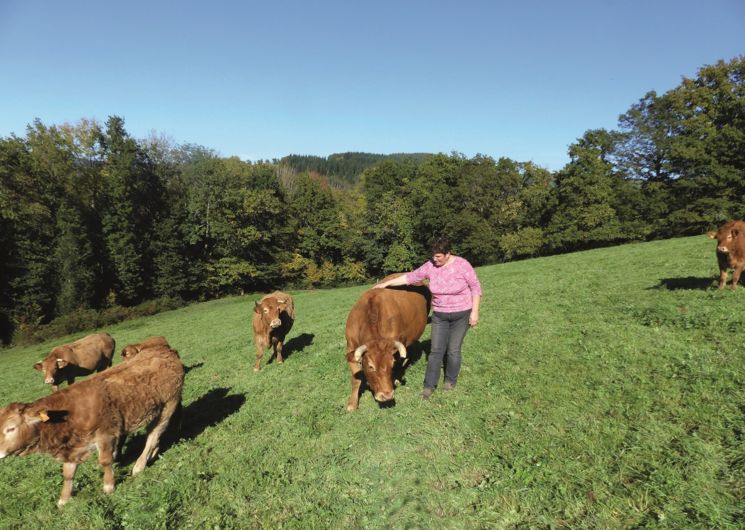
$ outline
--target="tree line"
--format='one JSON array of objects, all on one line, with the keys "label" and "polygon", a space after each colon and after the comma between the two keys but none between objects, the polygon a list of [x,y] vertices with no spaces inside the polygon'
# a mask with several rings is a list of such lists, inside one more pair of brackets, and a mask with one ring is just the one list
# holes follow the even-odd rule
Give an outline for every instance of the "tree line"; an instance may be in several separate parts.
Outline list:
[{"label": "tree line", "polygon": [[351,152],[327,158],[294,156],[272,161],[245,162],[197,145],[175,145],[160,136],[137,141],[128,134],[122,117],[112,116],[103,124],[84,119],[75,124],[47,125],[36,119],[23,136],[0,137],[0,336],[6,344],[20,330],[28,330],[77,311],[138,304],[156,298],[199,300],[276,287],[303,288],[358,283],[395,271],[408,270],[427,259],[430,240],[446,234],[457,252],[476,265],[636,241],[702,233],[730,218],[745,218],[745,56],[707,66],[662,95],[650,91],[620,117],[617,130],[589,130],[569,147],[570,162],[555,173],[529,162],[478,155],[470,158],[457,153],[383,156]]}]

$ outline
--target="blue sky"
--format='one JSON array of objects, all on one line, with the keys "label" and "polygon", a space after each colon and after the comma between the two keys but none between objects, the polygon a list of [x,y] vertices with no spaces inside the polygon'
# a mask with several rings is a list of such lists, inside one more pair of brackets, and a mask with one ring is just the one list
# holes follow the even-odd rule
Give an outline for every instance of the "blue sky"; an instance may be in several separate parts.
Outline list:
[{"label": "blue sky", "polygon": [[560,169],[568,160],[567,147],[590,128],[617,128],[617,117],[651,90],[662,93],[680,84],[682,76],[693,77],[701,66],[745,54],[745,1],[739,0],[513,1],[284,1],[82,1],[0,0],[0,136],[25,135],[25,126],[38,117],[48,126],[92,117],[103,123],[109,115],[121,115],[130,134],[138,139],[162,133],[176,143],[192,143],[250,160],[279,158],[288,154],[326,155],[349,151],[381,153],[432,152],[479,154],[533,162],[552,170]]}]

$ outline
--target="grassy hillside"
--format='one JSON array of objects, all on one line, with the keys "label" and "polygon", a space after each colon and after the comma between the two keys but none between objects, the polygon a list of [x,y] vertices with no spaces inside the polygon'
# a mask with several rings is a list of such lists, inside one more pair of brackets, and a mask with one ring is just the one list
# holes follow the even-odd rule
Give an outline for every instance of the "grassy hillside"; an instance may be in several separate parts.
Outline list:
[{"label": "grassy hillside", "polygon": [[[544,258],[477,269],[485,291],[481,323],[465,337],[463,371],[455,392],[436,392],[427,403],[419,399],[426,361],[424,356],[408,370],[393,407],[380,408],[367,391],[356,413],[344,412],[351,384],[343,353],[346,314],[365,287],[294,293],[298,317],[290,336],[288,361],[252,373],[253,346],[249,332],[249,314],[255,297],[230,298],[181,309],[107,328],[121,346],[154,334],[166,335],[189,367],[184,390],[185,419],[181,437],[136,479],[128,476],[144,437],[132,437],[116,470],[117,490],[109,497],[102,493],[101,474],[94,457],[78,468],[75,497],[62,511],[55,507],[62,481],[60,464],[45,456],[9,457],[0,462],[0,528],[600,528],[659,527],[733,528],[743,524],[745,454],[744,325],[745,290],[718,292],[713,242],[701,236]],[[32,366],[53,344],[2,352],[0,403],[33,400],[49,392]],[[429,326],[422,340],[425,353],[429,346]]]}]

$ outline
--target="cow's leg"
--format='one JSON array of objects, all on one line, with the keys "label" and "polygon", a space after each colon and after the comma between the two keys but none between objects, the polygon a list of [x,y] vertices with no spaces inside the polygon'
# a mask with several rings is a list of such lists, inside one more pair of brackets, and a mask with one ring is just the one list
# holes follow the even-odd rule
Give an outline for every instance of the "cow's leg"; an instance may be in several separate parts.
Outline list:
[{"label": "cow's leg", "polygon": [[262,340],[256,339],[256,360],[255,365],[253,370],[256,372],[260,371],[260,364],[262,359],[265,346]]},{"label": "cow's leg", "polygon": [[72,495],[73,485],[73,480],[76,470],[78,464],[73,462],[65,462],[63,465],[63,486],[60,497],[57,503],[58,507],[61,507],[69,501]]},{"label": "cow's leg", "polygon": [[732,283],[732,290],[735,290],[742,272],[743,268],[743,266],[737,266],[734,270],[733,274]]},{"label": "cow's leg", "polygon": [[109,494],[113,493],[115,486],[114,475],[112,466],[118,442],[115,437],[107,436],[98,436],[96,442],[98,453],[98,462],[103,470],[103,489],[104,493]]},{"label": "cow's leg", "polygon": [[725,268],[720,270],[719,289],[724,289],[727,279],[727,269]]},{"label": "cow's leg", "polygon": [[274,346],[277,363],[283,363],[283,341],[276,338],[275,337],[275,342]]},{"label": "cow's leg", "polygon": [[351,372],[351,381],[352,389],[348,401],[346,409],[349,411],[355,411],[358,407],[359,397],[362,380],[362,369],[361,364],[355,361],[348,361]]},{"label": "cow's leg", "polygon": [[146,441],[145,448],[133,467],[132,475],[136,475],[144,469],[146,465],[158,452],[160,438],[167,427],[171,417],[178,406],[179,401],[173,401],[166,404],[158,420],[154,421],[154,426],[149,431]]}]

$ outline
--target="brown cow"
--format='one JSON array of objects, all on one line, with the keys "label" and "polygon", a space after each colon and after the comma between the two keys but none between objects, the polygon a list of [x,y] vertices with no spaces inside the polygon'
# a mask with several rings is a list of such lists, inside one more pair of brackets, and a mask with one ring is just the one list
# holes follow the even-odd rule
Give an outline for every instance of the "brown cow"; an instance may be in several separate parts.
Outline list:
[{"label": "brown cow", "polygon": [[44,359],[34,364],[34,368],[43,372],[45,384],[52,384],[52,391],[57,391],[60,384],[65,379],[70,386],[78,376],[88,375],[96,371],[101,371],[111,366],[112,358],[115,346],[115,341],[107,332],[89,335],[74,342],[55,347]]},{"label": "brown cow", "polygon": [[[352,390],[347,404],[347,411],[355,411],[358,407],[362,376],[366,379],[375,399],[379,402],[391,401],[394,397],[393,369],[395,361],[394,356],[397,351],[402,360],[407,354],[406,348],[419,339],[425,329],[431,301],[431,295],[427,287],[421,283],[416,285],[381,289],[372,289],[365,291],[350,311],[346,324],[346,358],[351,371]],[[388,279],[401,275],[395,274],[384,278]]]},{"label": "brown cow", "polygon": [[256,362],[253,371],[260,371],[260,363],[265,349],[272,347],[278,363],[283,363],[283,345],[285,337],[292,327],[295,318],[294,303],[290,295],[280,291],[276,291],[263,297],[255,304],[252,322],[256,353]]},{"label": "brown cow", "polygon": [[716,253],[720,272],[719,289],[724,289],[727,279],[727,272],[729,268],[734,269],[732,280],[732,290],[735,290],[741,274],[745,265],[745,221],[737,221],[731,220],[719,228],[716,232],[712,231],[707,233],[708,237],[713,239],[717,239]]},{"label": "brown cow", "polygon": [[19,456],[35,453],[46,453],[63,463],[63,487],[57,506],[63,506],[71,497],[75,471],[79,463],[86,459],[95,447],[98,452],[98,461],[103,469],[103,491],[108,494],[114,491],[115,484],[112,465],[120,439],[145,426],[148,432],[144,449],[132,469],[132,475],[138,474],[157,453],[161,436],[174,412],[179,408],[184,377],[184,368],[176,352],[166,347],[143,351],[136,362],[125,362],[32,403],[12,403],[0,411],[0,458],[10,455]]},{"label": "brown cow", "polygon": [[126,345],[122,350],[121,355],[125,361],[136,356],[143,351],[150,348],[163,346],[170,347],[168,341],[162,336],[152,336],[139,343]]}]

